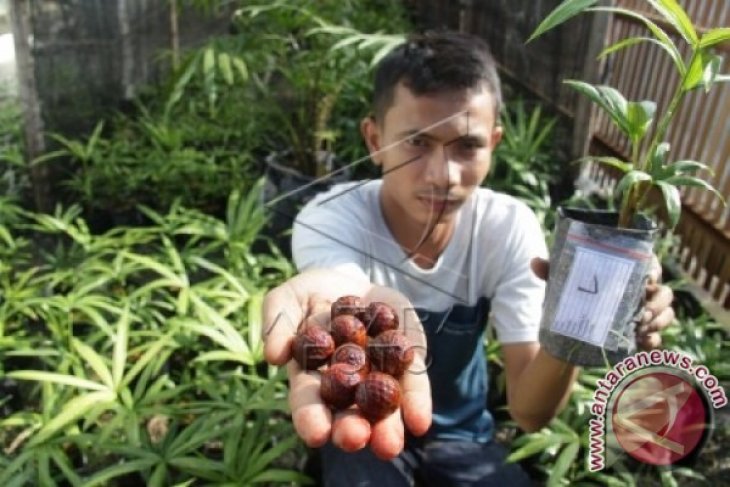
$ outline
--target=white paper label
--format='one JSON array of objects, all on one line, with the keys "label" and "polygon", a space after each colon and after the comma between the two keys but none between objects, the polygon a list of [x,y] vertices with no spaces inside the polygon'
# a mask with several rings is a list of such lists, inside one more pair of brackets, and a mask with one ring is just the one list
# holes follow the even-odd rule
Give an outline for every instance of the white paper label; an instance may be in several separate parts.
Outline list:
[{"label": "white paper label", "polygon": [[563,292],[551,330],[598,346],[603,346],[636,262],[633,260],[612,255],[578,246],[575,250],[574,260]]}]

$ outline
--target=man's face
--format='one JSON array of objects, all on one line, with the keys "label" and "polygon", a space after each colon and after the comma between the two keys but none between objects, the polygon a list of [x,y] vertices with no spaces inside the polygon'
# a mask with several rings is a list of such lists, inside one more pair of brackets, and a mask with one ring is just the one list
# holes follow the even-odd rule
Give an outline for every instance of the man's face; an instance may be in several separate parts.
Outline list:
[{"label": "man's face", "polygon": [[382,166],[383,178],[381,200],[385,214],[400,219],[405,218],[409,224],[430,225],[439,222],[450,223],[463,203],[482,182],[489,171],[492,151],[501,138],[501,127],[496,126],[493,98],[487,89],[457,91],[421,96],[416,96],[400,83],[396,88],[393,102],[382,120],[377,123],[371,120],[363,122],[363,132],[374,162]]}]

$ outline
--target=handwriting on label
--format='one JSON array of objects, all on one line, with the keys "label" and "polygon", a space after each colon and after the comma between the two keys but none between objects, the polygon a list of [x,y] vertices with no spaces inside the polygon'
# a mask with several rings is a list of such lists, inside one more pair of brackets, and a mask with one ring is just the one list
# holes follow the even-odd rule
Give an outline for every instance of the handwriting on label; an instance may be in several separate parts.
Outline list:
[{"label": "handwriting on label", "polygon": [[573,262],[562,294],[551,330],[599,346],[603,346],[636,263],[634,260],[629,259],[582,247],[577,245]]}]

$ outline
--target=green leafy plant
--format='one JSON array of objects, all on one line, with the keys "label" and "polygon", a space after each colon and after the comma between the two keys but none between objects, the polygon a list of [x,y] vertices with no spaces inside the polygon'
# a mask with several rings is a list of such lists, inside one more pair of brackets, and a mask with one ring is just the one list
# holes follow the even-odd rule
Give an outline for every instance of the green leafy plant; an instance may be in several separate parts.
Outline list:
[{"label": "green leafy plant", "polygon": [[[343,133],[336,126],[349,117],[359,120],[367,110],[369,100],[346,92],[367,89],[358,81],[368,78],[373,64],[404,38],[400,35],[391,33],[404,29],[403,15],[398,7],[380,5],[388,11],[379,17],[379,22],[374,22],[365,15],[367,7],[353,2],[322,2],[315,7],[311,2],[304,0],[293,2],[274,1],[268,4],[246,5],[239,9],[236,19],[241,32],[258,36],[259,49],[266,49],[269,54],[269,63],[261,70],[250,69],[251,79],[259,95],[265,102],[262,112],[263,117],[271,122],[272,132],[265,137],[272,149],[291,152],[285,164],[308,176],[323,176],[334,169],[332,157],[336,141]],[[343,97],[350,101],[347,112],[338,109],[337,104]],[[377,25],[378,31],[374,33],[365,33],[370,25]]]},{"label": "green leafy plant", "polygon": [[224,220],[176,205],[166,215],[145,209],[153,224],[143,227],[115,228],[101,235],[90,231],[77,205],[48,214],[32,213],[0,199],[3,235],[14,247],[4,248],[0,276],[0,412],[0,484],[5,485],[180,485],[203,481],[215,484],[243,485],[308,481],[295,467],[303,450],[287,414],[284,371],[264,364],[261,337],[261,303],[265,290],[293,272],[291,264],[272,248],[264,255],[253,249],[267,241],[258,234],[265,219],[260,205],[260,182],[249,193],[231,192]]},{"label": "green leafy plant", "polygon": [[607,157],[591,157],[596,161],[612,166],[624,174],[617,186],[616,193],[621,197],[619,227],[630,227],[636,214],[650,210],[649,192],[655,187],[660,191],[666,208],[670,227],[674,227],[680,218],[681,210],[680,186],[700,187],[713,192],[722,200],[722,195],[706,181],[694,174],[701,170],[710,170],[704,163],[688,160],[672,161],[669,157],[670,148],[664,138],[677,110],[689,92],[698,89],[709,91],[714,84],[730,80],[730,76],[720,73],[722,58],[713,52],[714,48],[730,39],[730,28],[725,27],[709,29],[701,37],[688,15],[676,0],[648,0],[644,3],[651,7],[667,25],[678,32],[690,51],[686,60],[667,31],[650,17],[635,9],[609,6],[596,6],[598,0],[566,0],[550,13],[537,28],[528,41],[536,38],[582,12],[603,12],[631,17],[647,28],[648,35],[624,38],[603,50],[601,57],[643,43],[650,43],[660,47],[671,59],[680,80],[663,113],[657,113],[657,104],[651,100],[629,101],[617,90],[609,86],[596,86],[577,80],[568,80],[564,82],[586,96],[606,113],[614,124],[630,141],[631,157],[628,161]]},{"label": "green leafy plant", "polygon": [[502,140],[495,150],[489,177],[485,182],[486,186],[512,195],[524,201],[536,214],[543,228],[550,229],[554,215],[550,188],[557,180],[560,163],[553,148],[552,141],[556,119],[545,115],[538,104],[529,111],[523,99],[508,104],[500,120],[503,130]]}]

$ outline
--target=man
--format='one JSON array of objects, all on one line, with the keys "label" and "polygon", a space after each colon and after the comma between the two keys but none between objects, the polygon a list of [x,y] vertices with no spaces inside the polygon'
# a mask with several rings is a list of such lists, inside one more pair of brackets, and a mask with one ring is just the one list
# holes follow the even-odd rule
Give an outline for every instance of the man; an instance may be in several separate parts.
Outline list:
[{"label": "man", "polygon": [[[537,431],[555,416],[568,399],[577,367],[553,357],[539,347],[538,335],[544,284],[546,248],[540,227],[533,213],[518,200],[480,187],[490,169],[491,155],[503,134],[497,120],[502,101],[498,76],[487,46],[478,38],[454,33],[439,33],[413,37],[385,57],[376,71],[373,115],[362,121],[361,130],[373,162],[382,168],[382,180],[340,185],[314,199],[296,218],[292,242],[294,260],[301,273],[267,295],[264,307],[267,361],[289,367],[292,416],[295,428],[308,445],[321,448],[325,485],[410,485],[415,475],[428,485],[526,485],[530,481],[517,465],[504,465],[505,450],[493,441],[494,421],[485,407],[487,376],[482,337],[490,311],[502,350],[507,381],[507,399],[510,415],[524,431]],[[320,401],[318,374],[302,372],[290,358],[289,344],[298,324],[304,320],[322,320],[334,298],[352,293],[370,301],[384,301],[398,307],[405,332],[419,350],[423,350],[402,380],[403,400],[401,410],[372,426],[351,410],[333,415]],[[638,331],[643,347],[659,346],[658,331],[672,322],[671,291],[652,283],[645,319]]]}]

